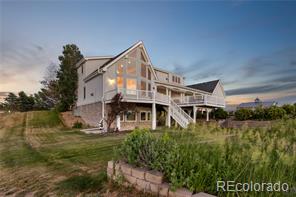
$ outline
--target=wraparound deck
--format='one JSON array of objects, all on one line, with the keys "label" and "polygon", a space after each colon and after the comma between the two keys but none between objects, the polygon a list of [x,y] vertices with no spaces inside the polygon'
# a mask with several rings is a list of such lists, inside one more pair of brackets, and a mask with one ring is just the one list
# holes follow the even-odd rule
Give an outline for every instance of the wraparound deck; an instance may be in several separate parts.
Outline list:
[{"label": "wraparound deck", "polygon": [[[105,95],[104,99],[107,103],[110,102],[114,95],[118,94],[116,93],[121,93],[123,96],[123,101],[128,102],[149,103],[154,103],[165,105],[169,105],[170,101],[170,99],[169,95],[167,95],[154,91],[139,90],[123,89],[115,89],[104,93],[106,94]],[[182,97],[171,97],[171,99],[181,107],[192,106],[198,106],[219,107],[225,107],[225,101],[223,97],[219,97],[205,94],[205,95],[184,96]]]}]

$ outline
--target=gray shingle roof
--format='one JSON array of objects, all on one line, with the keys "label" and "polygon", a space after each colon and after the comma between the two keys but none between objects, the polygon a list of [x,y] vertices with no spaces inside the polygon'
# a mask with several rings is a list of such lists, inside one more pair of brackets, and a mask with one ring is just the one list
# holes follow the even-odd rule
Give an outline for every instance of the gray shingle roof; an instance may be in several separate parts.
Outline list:
[{"label": "gray shingle roof", "polygon": [[190,85],[186,86],[192,88],[199,90],[205,91],[210,93],[214,93],[213,92],[219,81],[220,80],[214,80],[212,81],[200,83]]}]

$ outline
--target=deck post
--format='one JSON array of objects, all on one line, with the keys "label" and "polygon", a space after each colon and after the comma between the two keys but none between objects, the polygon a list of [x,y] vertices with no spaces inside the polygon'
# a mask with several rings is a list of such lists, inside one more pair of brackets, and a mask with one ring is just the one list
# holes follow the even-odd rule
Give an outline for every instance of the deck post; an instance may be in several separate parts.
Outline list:
[{"label": "deck post", "polygon": [[194,104],[193,109],[193,122],[196,123],[196,118],[197,108]]},{"label": "deck post", "polygon": [[117,115],[116,118],[116,127],[120,132],[121,127],[120,122],[120,115]]},{"label": "deck post", "polygon": [[170,128],[171,126],[171,109],[169,105],[168,108],[166,120],[166,126]]},{"label": "deck post", "polygon": [[155,130],[156,128],[156,104],[154,101],[152,104],[152,130]]},{"label": "deck post", "polygon": [[210,109],[206,108],[206,121],[209,121],[209,110]]}]

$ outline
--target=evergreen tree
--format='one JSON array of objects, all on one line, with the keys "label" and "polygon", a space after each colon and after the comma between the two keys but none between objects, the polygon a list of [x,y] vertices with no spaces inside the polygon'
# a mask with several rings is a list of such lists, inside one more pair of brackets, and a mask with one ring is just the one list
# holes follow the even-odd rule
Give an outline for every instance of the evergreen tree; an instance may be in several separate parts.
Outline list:
[{"label": "evergreen tree", "polygon": [[23,91],[19,92],[19,97],[17,98],[18,102],[17,101],[18,105],[18,110],[22,112],[33,110],[34,104],[34,97],[32,96],[26,96],[28,95],[24,92]]},{"label": "evergreen tree", "polygon": [[18,99],[17,96],[13,93],[9,93],[7,97],[5,99],[5,107],[8,109],[6,110],[15,111],[17,110],[18,103]]},{"label": "evergreen tree", "polygon": [[70,110],[71,108],[74,104],[77,98],[76,92],[78,79],[77,71],[76,70],[75,65],[83,56],[79,50],[79,48],[74,44],[68,44],[64,46],[63,47],[63,55],[59,57],[60,64],[60,68],[58,72],[57,73],[58,85],[59,101],[58,108],[61,112],[62,111]]}]

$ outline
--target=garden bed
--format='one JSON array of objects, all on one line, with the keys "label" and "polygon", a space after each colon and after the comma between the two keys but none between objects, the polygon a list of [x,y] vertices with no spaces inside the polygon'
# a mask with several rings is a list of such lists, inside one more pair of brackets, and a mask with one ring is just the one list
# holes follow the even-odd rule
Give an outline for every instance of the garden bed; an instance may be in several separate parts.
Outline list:
[{"label": "garden bed", "polygon": [[[161,172],[165,181],[170,184],[170,191],[179,191],[178,189],[186,188],[193,193],[204,192],[214,195],[223,196],[234,196],[236,192],[230,191],[217,190],[217,181],[234,181],[237,183],[248,183],[251,181],[255,183],[264,183],[267,181],[271,183],[281,182],[288,183],[291,189],[295,188],[296,184],[296,137],[296,120],[284,120],[274,123],[271,127],[253,129],[244,127],[241,129],[224,129],[214,125],[191,125],[188,129],[175,131],[165,130],[162,135],[157,135],[147,130],[135,130],[127,136],[116,152],[115,160],[122,161],[138,168],[146,169],[146,172],[151,170]],[[270,196],[270,192],[257,193],[253,190],[246,193],[240,192],[241,196]],[[277,193],[276,196],[286,195],[286,193]]]},{"label": "garden bed", "polygon": [[135,167],[124,162],[119,162],[115,163],[114,161],[109,161],[107,168],[107,174],[110,179],[118,182],[126,186],[134,186],[137,190],[151,193],[157,196],[161,196],[166,197],[168,196],[173,197],[215,197],[212,195],[201,192],[194,194],[192,192],[185,188],[174,189],[170,188],[169,183],[164,182],[164,177],[162,173],[158,171],[153,170],[149,170]]}]

